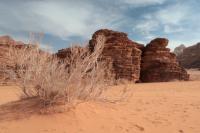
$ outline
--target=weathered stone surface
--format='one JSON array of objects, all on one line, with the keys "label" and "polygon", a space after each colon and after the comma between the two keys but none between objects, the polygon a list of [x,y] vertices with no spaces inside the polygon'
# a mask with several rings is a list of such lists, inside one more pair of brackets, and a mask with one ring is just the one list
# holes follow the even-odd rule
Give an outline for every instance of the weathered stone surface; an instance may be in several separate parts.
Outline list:
[{"label": "weathered stone surface", "polygon": [[89,43],[89,49],[92,53],[97,43],[97,38],[100,36],[104,36],[105,38],[105,42],[104,47],[102,53],[102,57],[100,57],[104,60],[108,58],[112,66],[112,70],[115,75],[116,79],[124,79],[129,80],[135,82],[139,80],[140,72],[141,55],[142,53],[140,49],[139,48],[143,49],[143,46],[137,43],[132,41],[128,38],[126,33],[113,31],[112,30],[104,29],[103,30],[99,30],[94,33]]},{"label": "weathered stone surface", "polygon": [[177,56],[177,58],[181,65],[186,68],[200,68],[200,43],[196,43],[198,44],[185,48],[182,52],[182,53]]},{"label": "weathered stone surface", "polygon": [[60,59],[67,60],[71,59],[72,57],[72,53],[75,52],[79,55],[83,54],[86,50],[86,48],[79,46],[74,46],[76,47],[67,48],[59,50],[58,51],[56,54],[56,56],[60,58]]},{"label": "weathered stone surface", "polygon": [[160,82],[176,80],[189,80],[189,76],[185,70],[179,64],[176,59],[176,55],[172,53],[170,53],[170,49],[166,48],[166,47],[168,44],[168,40],[164,38],[158,38],[153,40],[144,48],[143,52],[141,68],[141,76],[140,78],[142,82]]},{"label": "weathered stone surface", "polygon": [[[129,80],[135,82],[139,81],[144,82],[158,82],[176,80],[188,80],[189,76],[185,70],[181,67],[177,61],[175,54],[171,53],[169,48],[166,48],[168,44],[168,40],[163,38],[158,38],[153,40],[145,47],[142,45],[132,41],[128,38],[126,33],[114,31],[106,29],[96,31],[93,35],[92,38],[89,42],[89,46],[87,47],[89,50],[88,54],[92,53],[97,45],[98,41],[98,37],[102,36],[105,37],[103,50],[101,56],[99,60],[102,61],[109,61],[109,66],[110,64],[112,68],[111,72],[115,74],[116,79],[124,79]],[[72,51],[69,48],[61,50],[56,55],[62,59],[67,59],[71,58]],[[82,52],[84,48],[79,47],[79,52]]]},{"label": "weathered stone surface", "polygon": [[[88,53],[88,48],[86,47],[75,46],[73,47],[67,48],[59,50],[58,51],[55,55],[55,56],[59,58],[61,63],[65,63],[67,68],[68,67],[70,66],[70,63],[74,63],[74,62],[78,60],[76,59],[82,59],[80,60],[84,59],[84,58]],[[82,58],[79,58],[80,57]]]},{"label": "weathered stone surface", "polygon": [[[99,59],[99,61],[105,61],[107,64],[109,60],[109,65],[111,65],[112,73],[114,73],[116,79],[125,79],[129,80],[134,81],[134,82],[139,80],[140,72],[141,52],[140,48],[141,49],[145,48],[144,47],[143,45],[139,44],[128,39],[127,35],[126,33],[113,31],[111,30],[104,29],[98,31],[93,34],[92,38],[89,42],[89,44],[86,48],[80,47],[76,47],[78,53],[82,54],[83,58],[93,52],[97,44],[97,38],[100,36],[104,36],[105,39],[104,46],[103,50]],[[65,49],[60,50],[55,54],[62,60],[69,60],[69,62],[71,62],[72,50],[71,48],[67,48]]]}]

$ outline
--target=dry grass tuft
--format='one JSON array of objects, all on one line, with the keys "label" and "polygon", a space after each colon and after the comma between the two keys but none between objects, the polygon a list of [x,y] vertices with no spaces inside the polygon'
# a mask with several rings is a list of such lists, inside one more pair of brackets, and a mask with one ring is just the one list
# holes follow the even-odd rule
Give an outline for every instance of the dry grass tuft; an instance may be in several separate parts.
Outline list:
[{"label": "dry grass tuft", "polygon": [[10,48],[10,51],[8,55],[9,59],[14,63],[15,69],[11,72],[10,72],[13,80],[17,80],[23,91],[23,98],[31,98],[36,97],[40,99],[45,106],[49,105],[60,104],[73,104],[77,101],[85,101],[93,99],[98,99],[108,87],[110,85],[116,83],[114,76],[111,72],[109,63],[105,61],[99,61],[101,58],[101,54],[104,47],[105,37],[101,36],[98,38],[98,42],[93,53],[90,54],[86,51],[81,52],[75,47],[70,48],[72,52],[70,60],[62,61],[48,53],[42,52],[36,47],[26,47],[18,49],[14,48]]}]

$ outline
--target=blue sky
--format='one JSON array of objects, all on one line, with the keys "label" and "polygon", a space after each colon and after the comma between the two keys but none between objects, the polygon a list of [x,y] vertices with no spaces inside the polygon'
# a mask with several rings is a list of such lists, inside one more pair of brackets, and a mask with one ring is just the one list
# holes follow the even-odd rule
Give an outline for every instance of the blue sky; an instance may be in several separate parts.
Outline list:
[{"label": "blue sky", "polygon": [[96,30],[103,28],[111,29],[128,33],[130,39],[146,44],[151,40],[157,37],[165,37],[170,40],[169,47],[173,49],[175,47],[181,44],[190,45],[200,42],[200,4],[199,0],[0,0],[0,14],[1,18],[0,23],[0,35],[9,35],[18,40],[22,40],[28,42],[30,32],[37,33],[45,33],[41,43],[41,47],[50,49],[56,51],[61,48],[65,48],[73,44],[86,44]]}]

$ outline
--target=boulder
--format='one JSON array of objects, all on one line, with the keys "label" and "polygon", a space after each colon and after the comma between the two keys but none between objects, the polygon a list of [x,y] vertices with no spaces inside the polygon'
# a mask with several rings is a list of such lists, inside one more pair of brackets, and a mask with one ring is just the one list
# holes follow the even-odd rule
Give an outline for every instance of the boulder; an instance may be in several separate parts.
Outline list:
[{"label": "boulder", "polygon": [[168,44],[168,40],[164,38],[157,38],[153,40],[144,48],[142,58],[141,69],[141,73],[140,78],[142,82],[165,82],[175,80],[189,80],[189,76],[184,68],[180,66],[176,58],[176,55],[173,53],[171,53],[169,48],[165,48]]}]

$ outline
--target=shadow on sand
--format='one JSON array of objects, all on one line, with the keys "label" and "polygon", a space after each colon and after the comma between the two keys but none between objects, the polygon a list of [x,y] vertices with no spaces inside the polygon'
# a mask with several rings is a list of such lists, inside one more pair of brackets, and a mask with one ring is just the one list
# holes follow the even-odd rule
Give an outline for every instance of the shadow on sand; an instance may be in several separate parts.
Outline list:
[{"label": "shadow on sand", "polygon": [[12,102],[1,105],[0,106],[0,122],[3,121],[10,121],[15,120],[28,118],[32,115],[40,113],[41,109],[43,108],[42,104],[37,104],[42,102],[40,100],[36,98],[31,98],[33,99],[29,99],[17,101]]}]

